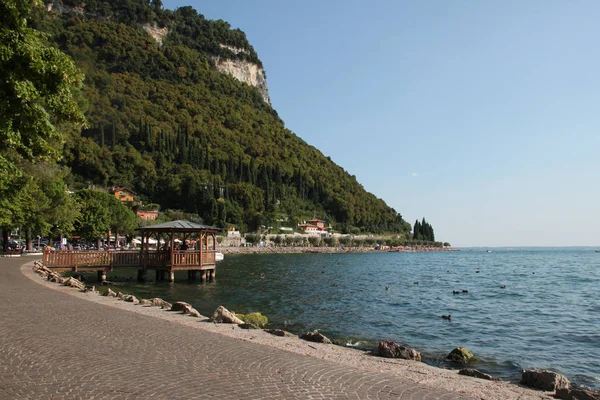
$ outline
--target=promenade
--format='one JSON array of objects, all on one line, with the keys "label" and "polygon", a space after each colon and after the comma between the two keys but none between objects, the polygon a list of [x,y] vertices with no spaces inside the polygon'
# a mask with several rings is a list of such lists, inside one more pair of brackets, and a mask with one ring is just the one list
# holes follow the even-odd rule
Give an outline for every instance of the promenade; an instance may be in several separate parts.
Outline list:
[{"label": "promenade", "polygon": [[292,353],[259,344],[253,343],[80,299],[75,296],[49,288],[24,276],[19,268],[34,257],[0,258],[0,399],[293,399],[468,399],[455,392],[444,392],[410,382],[386,373],[369,373],[341,364]]}]

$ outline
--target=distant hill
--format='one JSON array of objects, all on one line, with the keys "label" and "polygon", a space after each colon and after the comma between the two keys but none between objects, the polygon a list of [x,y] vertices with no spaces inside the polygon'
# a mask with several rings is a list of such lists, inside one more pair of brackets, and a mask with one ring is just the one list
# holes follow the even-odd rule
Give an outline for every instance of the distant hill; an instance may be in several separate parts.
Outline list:
[{"label": "distant hill", "polygon": [[241,30],[231,28],[228,22],[208,20],[189,6],[174,11],[164,10],[160,1],[124,0],[64,0],[47,5],[47,11],[39,14],[38,28],[50,33],[50,39],[74,59],[86,76],[82,101],[89,127],[80,134],[71,134],[66,145],[63,162],[72,170],[71,185],[76,189],[90,185],[127,186],[137,192],[142,200],[200,215],[206,223],[222,226],[233,224],[246,231],[253,231],[262,226],[291,226],[313,217],[324,219],[340,232],[407,233],[412,229],[397,211],[364,189],[355,178],[286,128],[269,102],[265,74],[257,54]]}]

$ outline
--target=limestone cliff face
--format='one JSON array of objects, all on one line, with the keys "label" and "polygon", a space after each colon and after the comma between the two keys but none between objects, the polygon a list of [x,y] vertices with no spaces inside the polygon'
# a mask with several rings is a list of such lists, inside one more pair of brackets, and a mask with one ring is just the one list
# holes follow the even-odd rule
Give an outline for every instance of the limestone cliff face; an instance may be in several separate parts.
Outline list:
[{"label": "limestone cliff face", "polygon": [[168,31],[167,27],[161,28],[157,28],[159,27],[155,24],[151,25],[147,23],[142,26],[145,31],[157,42],[159,46],[162,46],[163,42],[163,38],[168,32]]},{"label": "limestone cliff face", "polygon": [[[229,74],[238,80],[252,86],[257,88],[262,95],[265,102],[271,104],[264,70],[256,64],[242,60],[235,60],[218,57],[212,57],[218,70],[222,73]],[[247,50],[237,48],[221,44],[221,47],[225,48],[236,54],[241,53],[247,53]]]}]

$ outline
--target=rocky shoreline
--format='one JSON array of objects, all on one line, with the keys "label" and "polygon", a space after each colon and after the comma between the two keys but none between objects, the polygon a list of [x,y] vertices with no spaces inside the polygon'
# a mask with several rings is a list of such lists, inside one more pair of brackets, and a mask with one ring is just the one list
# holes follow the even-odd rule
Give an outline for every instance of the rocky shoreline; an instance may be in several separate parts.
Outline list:
[{"label": "rocky shoreline", "polygon": [[[231,316],[225,308],[219,307],[212,318],[204,317],[188,304],[180,302],[170,304],[161,299],[139,300],[129,295],[107,291],[107,295],[102,296],[92,287],[87,287],[82,283],[73,278],[65,278],[44,268],[40,262],[24,264],[22,271],[26,276],[52,288],[96,302],[138,313],[163,319],[199,329],[207,330],[235,338],[321,359],[332,361],[373,373],[390,373],[417,383],[449,391],[453,391],[482,399],[549,399],[553,398],[574,399],[600,399],[599,393],[572,388],[565,377],[549,371],[524,371],[522,383],[541,389],[534,390],[523,386],[497,380],[478,371],[465,368],[459,371],[433,367],[418,361],[418,352],[389,341],[381,341],[378,357],[369,352],[338,346],[333,344],[317,332],[308,332],[304,338],[275,329],[249,329],[254,327]],[[395,354],[409,354],[411,359],[396,358]],[[451,354],[456,352],[465,353],[458,347]]]}]

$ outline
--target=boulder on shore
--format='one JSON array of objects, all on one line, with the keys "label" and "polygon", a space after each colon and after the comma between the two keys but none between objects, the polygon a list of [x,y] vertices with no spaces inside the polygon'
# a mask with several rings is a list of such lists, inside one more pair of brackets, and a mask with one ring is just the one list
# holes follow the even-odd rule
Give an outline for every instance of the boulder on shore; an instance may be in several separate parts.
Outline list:
[{"label": "boulder on shore", "polygon": [[172,304],[171,311],[181,311],[185,314],[187,310],[191,308],[191,306],[189,303],[183,302],[176,302]]},{"label": "boulder on shore", "polygon": [[569,389],[571,385],[569,381],[565,376],[549,370],[543,370],[531,369],[529,370],[525,370],[522,374],[521,384],[525,385],[532,388],[545,391],[554,391],[560,389]]},{"label": "boulder on shore", "polygon": [[458,347],[454,349],[447,355],[446,359],[448,359],[456,363],[463,364],[465,364],[469,362],[475,356],[467,349],[462,347]]},{"label": "boulder on shore", "polygon": [[141,299],[139,303],[139,305],[146,306],[151,306],[152,304],[151,300],[145,299]]},{"label": "boulder on shore", "polygon": [[76,288],[80,290],[84,290],[85,289],[85,285],[80,281],[73,277],[66,279],[63,283],[64,286],[70,286]]},{"label": "boulder on shore", "polygon": [[161,309],[165,309],[165,308],[170,310],[172,307],[172,305],[164,300],[160,298],[154,298],[151,300],[151,304],[152,306],[161,307]]},{"label": "boulder on shore", "polygon": [[419,352],[411,348],[406,347],[399,344],[391,340],[385,340],[379,342],[378,350],[378,354],[380,357],[391,358],[400,358],[404,359],[417,361],[421,361],[421,356]]},{"label": "boulder on shore", "polygon": [[273,335],[283,337],[294,337],[297,336],[293,334],[284,330],[278,329],[264,329],[264,331]]},{"label": "boulder on shore", "polygon": [[104,296],[116,297],[117,295],[117,293],[116,293],[109,288],[108,289],[103,295]]},{"label": "boulder on shore", "polygon": [[220,305],[215,311],[212,316],[211,321],[217,323],[231,323],[239,325],[245,322],[235,316],[235,314],[231,312],[224,307]]},{"label": "boulder on shore", "polygon": [[139,301],[135,296],[131,295],[126,295],[124,298],[125,301],[128,302],[132,302],[134,304],[139,304]]},{"label": "boulder on shore", "polygon": [[475,369],[462,369],[457,373],[460,375],[470,376],[472,377],[489,380],[496,381],[500,381],[500,379],[498,378],[485,373],[483,373]]},{"label": "boulder on shore", "polygon": [[184,314],[188,314],[191,316],[199,318],[203,316],[194,308],[188,303],[184,302],[174,302],[170,309],[172,311],[181,311],[183,315]]},{"label": "boulder on shore", "polygon": [[62,284],[65,280],[61,275],[57,273],[52,271],[51,273],[47,275],[48,282],[49,281],[54,282]]},{"label": "boulder on shore", "polygon": [[307,332],[300,336],[303,339],[308,341],[320,343],[331,344],[332,342],[331,340],[326,337],[317,330],[312,331],[314,332]]},{"label": "boulder on shore", "polygon": [[556,397],[561,399],[568,400],[600,400],[600,392],[596,391],[592,391],[583,389],[572,389],[565,388],[561,389],[556,389]]}]

